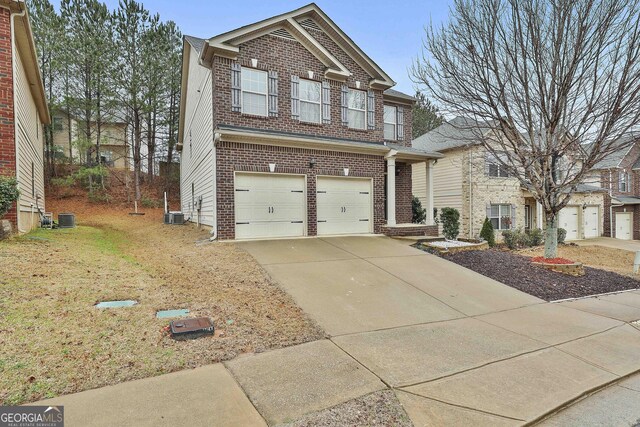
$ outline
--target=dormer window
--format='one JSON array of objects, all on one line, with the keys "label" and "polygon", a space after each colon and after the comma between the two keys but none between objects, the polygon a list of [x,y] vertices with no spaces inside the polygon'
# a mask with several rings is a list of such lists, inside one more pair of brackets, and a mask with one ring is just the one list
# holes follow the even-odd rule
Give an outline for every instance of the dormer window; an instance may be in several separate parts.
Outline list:
[{"label": "dormer window", "polygon": [[268,109],[268,97],[267,72],[251,68],[241,67],[241,77],[242,103],[241,110],[243,114],[247,114],[267,117]]},{"label": "dormer window", "polygon": [[394,106],[384,105],[384,140],[397,140],[397,107]]},{"label": "dormer window", "polygon": [[356,129],[366,129],[366,111],[367,93],[361,90],[349,89],[348,92],[348,101],[347,105],[348,111],[348,127]]}]

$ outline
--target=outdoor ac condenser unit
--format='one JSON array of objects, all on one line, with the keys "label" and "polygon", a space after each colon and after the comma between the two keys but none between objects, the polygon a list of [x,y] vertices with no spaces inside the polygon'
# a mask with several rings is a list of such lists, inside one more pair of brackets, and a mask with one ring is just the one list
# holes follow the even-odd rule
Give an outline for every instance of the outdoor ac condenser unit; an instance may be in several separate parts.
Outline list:
[{"label": "outdoor ac condenser unit", "polygon": [[178,225],[183,225],[185,222],[183,213],[172,213],[172,223]]},{"label": "outdoor ac condenser unit", "polygon": [[165,213],[164,216],[164,224],[171,224],[172,222],[172,214],[170,213]]}]

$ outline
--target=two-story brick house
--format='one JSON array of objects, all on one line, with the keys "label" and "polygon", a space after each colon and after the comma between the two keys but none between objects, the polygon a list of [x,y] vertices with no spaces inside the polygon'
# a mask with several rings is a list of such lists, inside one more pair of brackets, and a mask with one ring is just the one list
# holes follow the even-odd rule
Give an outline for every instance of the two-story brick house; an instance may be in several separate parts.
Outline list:
[{"label": "two-story brick house", "polygon": [[[614,152],[595,165],[594,169],[590,177],[590,184],[599,186],[607,192],[604,205],[604,220],[603,227],[605,236],[628,240],[640,240],[640,136],[630,134],[621,138],[620,142],[623,148]],[[629,145],[632,140],[637,141]]]},{"label": "two-story brick house", "polygon": [[441,155],[411,148],[411,115],[414,98],[391,89],[394,81],[373,61],[314,3],[298,9],[207,39],[184,36],[180,123],[181,177],[181,210],[193,221],[210,226],[219,239],[265,238],[365,233],[410,234],[437,233],[434,225],[411,225],[411,164],[420,163],[427,170],[431,161]]}]

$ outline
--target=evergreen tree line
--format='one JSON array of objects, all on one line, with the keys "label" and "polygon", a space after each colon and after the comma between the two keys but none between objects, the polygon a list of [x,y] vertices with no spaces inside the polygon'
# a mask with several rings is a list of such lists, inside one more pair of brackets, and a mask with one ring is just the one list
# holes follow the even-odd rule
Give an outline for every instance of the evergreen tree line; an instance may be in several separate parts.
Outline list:
[{"label": "evergreen tree line", "polygon": [[[104,140],[103,130],[106,123],[126,123],[130,160],[134,170],[135,198],[140,201],[140,180],[144,172],[152,181],[156,162],[161,159],[170,163],[174,160],[178,133],[179,100],[180,92],[182,35],[174,21],[164,21],[134,0],[120,0],[118,7],[111,12],[104,3],[97,0],[62,0],[59,12],[48,0],[29,0],[29,7],[33,33],[38,52],[44,85],[51,111],[65,111],[69,117],[67,127],[71,141],[71,117],[75,118],[78,124],[74,144],[79,147],[93,147],[87,151],[86,160],[89,165],[101,164],[100,143]],[[53,124],[45,127],[45,161],[49,177],[54,175],[56,152],[53,142]]]}]

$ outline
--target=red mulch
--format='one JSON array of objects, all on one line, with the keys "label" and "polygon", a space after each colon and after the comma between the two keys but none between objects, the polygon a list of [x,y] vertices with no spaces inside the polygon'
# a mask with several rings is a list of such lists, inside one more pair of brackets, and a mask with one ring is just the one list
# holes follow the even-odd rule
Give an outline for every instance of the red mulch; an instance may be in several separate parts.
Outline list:
[{"label": "red mulch", "polygon": [[532,257],[531,260],[532,262],[539,263],[562,265],[567,264],[574,264],[574,262],[565,258],[558,257],[554,258],[545,258],[542,256]]}]

